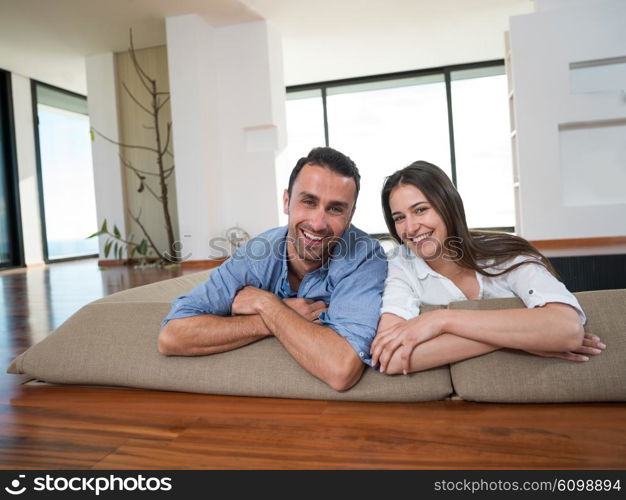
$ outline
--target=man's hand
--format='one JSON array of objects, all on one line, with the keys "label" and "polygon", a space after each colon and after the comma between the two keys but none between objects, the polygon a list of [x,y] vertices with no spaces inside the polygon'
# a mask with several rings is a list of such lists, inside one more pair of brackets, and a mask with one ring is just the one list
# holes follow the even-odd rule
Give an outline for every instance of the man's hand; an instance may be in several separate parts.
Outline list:
[{"label": "man's hand", "polygon": [[319,324],[319,316],[322,312],[326,312],[328,308],[327,304],[323,301],[313,301],[312,299],[300,298],[287,298],[283,299],[283,303],[309,321]]},{"label": "man's hand", "polygon": [[550,357],[559,358],[571,361],[580,362],[588,361],[589,359],[588,355],[597,355],[602,353],[602,350],[606,348],[606,345],[600,341],[600,338],[596,335],[585,332],[582,345],[572,351],[566,352],[531,351],[525,351],[532,354],[543,357]]},{"label": "man's hand", "polygon": [[264,302],[274,300],[279,301],[278,297],[272,293],[252,286],[245,286],[237,292],[233,300],[232,307],[232,315],[253,315],[259,313],[261,306]]}]

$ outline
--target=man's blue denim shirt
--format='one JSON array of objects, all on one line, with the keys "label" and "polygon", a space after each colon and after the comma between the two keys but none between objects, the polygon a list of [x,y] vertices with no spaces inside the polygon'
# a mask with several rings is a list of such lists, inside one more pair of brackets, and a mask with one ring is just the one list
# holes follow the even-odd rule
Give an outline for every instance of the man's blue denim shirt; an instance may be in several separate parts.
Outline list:
[{"label": "man's blue denim shirt", "polygon": [[298,297],[326,301],[329,310],[319,316],[320,324],[331,328],[347,340],[364,363],[371,364],[370,345],[375,335],[381,306],[382,294],[387,271],[387,262],[385,254],[379,243],[364,232],[351,225],[345,231],[333,250],[332,257],[321,267],[305,275],[297,292],[292,291],[288,281],[287,270],[286,246],[287,226],[271,229],[250,240],[247,244],[241,247],[225,262],[211,273],[208,280],[174,301],[170,311],[163,321],[163,327],[169,320],[204,314],[227,316],[231,314],[231,305],[238,290],[248,285],[272,292],[280,298]]}]

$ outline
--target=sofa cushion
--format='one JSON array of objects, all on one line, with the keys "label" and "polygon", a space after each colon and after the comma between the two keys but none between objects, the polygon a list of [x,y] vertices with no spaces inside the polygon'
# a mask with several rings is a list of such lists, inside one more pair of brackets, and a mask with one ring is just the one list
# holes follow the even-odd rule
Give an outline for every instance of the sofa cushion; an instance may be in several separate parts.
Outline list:
[{"label": "sofa cushion", "polygon": [[[490,402],[573,402],[626,401],[626,298],[626,290],[612,290],[575,293],[588,318],[585,331],[597,334],[608,347],[599,356],[591,356],[588,362],[574,362],[552,358],[545,358],[513,350],[502,350],[453,364],[451,368],[452,382],[457,394],[464,400]],[[525,307],[520,299],[495,299],[490,300],[461,302],[450,304],[449,309],[466,309],[481,310]]]},{"label": "sofa cushion", "polygon": [[390,377],[367,367],[360,382],[349,391],[338,393],[300,367],[275,338],[268,338],[229,352],[199,357],[166,357],[157,352],[157,339],[161,321],[168,311],[173,298],[188,291],[207,276],[205,272],[120,292],[85,306],[59,327],[56,331],[15,359],[9,368],[9,373],[23,373],[44,382],[66,384],[87,384],[215,394],[360,401],[425,401],[446,399],[452,392],[448,366],[408,376]]}]

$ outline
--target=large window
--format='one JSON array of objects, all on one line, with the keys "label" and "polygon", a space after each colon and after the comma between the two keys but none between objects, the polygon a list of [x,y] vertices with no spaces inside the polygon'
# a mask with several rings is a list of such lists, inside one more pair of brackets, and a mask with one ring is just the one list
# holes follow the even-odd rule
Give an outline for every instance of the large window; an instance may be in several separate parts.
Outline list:
[{"label": "large window", "polygon": [[[332,146],[350,156],[359,167],[362,179],[360,199],[353,220],[355,225],[371,233],[383,233],[387,231],[379,200],[385,176],[415,160],[428,159],[450,172],[450,164],[448,140],[448,127],[445,83],[440,75],[417,78],[368,83],[329,89],[327,95],[329,138]],[[432,118],[424,120],[419,116],[427,116]]]},{"label": "large window", "polygon": [[98,239],[86,239],[87,236],[97,231],[97,223],[89,125],[86,101],[84,97],[35,82],[33,86],[36,105],[37,122],[36,133],[38,144],[40,175],[40,183],[44,228],[44,254],[46,261],[50,261],[94,255],[98,253]]},{"label": "large window", "polygon": [[457,187],[463,199],[470,227],[503,227],[514,226],[514,209],[513,176],[510,136],[507,81],[501,65],[489,67],[456,71],[451,72],[451,88]]},{"label": "large window", "polygon": [[362,177],[362,187],[353,223],[371,234],[386,233],[380,202],[380,193],[385,177],[416,160],[425,160],[437,165],[448,173],[463,197],[470,227],[513,229],[514,223],[512,172],[506,78],[502,61],[484,63],[300,86],[288,88],[286,105],[288,145],[280,157],[277,168],[278,191],[281,197],[290,172],[298,158],[305,155],[311,148],[325,144],[344,152],[357,163]]}]

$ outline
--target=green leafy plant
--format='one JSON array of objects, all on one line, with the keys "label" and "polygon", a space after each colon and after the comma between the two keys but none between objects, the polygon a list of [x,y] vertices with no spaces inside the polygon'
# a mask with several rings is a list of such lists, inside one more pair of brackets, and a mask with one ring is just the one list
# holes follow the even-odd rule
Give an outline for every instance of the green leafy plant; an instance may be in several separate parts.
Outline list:
[{"label": "green leafy plant", "polygon": [[107,220],[105,219],[99,231],[96,232],[89,236],[88,239],[104,235],[108,236],[104,248],[104,255],[106,259],[112,251],[112,257],[121,260],[125,253],[129,259],[137,258],[139,265],[147,265],[148,259],[154,255],[147,239],[145,238],[135,242],[135,235],[131,234],[126,238],[122,237],[121,233],[115,224],[111,233],[108,227]]}]

